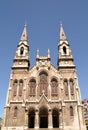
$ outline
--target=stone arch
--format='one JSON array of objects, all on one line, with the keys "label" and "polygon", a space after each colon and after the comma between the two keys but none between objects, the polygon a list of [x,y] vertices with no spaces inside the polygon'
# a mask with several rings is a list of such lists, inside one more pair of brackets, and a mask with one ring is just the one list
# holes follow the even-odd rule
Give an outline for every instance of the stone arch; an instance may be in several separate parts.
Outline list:
[{"label": "stone arch", "polygon": [[33,108],[29,108],[28,115],[28,128],[34,128],[35,124],[35,109]]},{"label": "stone arch", "polygon": [[53,128],[59,128],[59,112],[57,108],[53,108],[52,111],[52,118]]},{"label": "stone arch", "polygon": [[48,111],[47,107],[42,106],[39,110],[39,127],[42,128],[48,128]]}]

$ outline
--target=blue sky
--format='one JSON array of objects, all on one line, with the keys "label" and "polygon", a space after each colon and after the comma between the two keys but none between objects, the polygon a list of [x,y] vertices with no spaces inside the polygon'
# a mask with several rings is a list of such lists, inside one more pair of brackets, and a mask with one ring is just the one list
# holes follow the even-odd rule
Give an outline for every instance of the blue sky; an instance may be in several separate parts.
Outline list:
[{"label": "blue sky", "polygon": [[74,1],[68,0],[13,0],[0,0],[0,74],[1,72],[0,81],[0,116],[3,116],[3,112],[6,98],[6,94],[9,84],[9,78],[11,70],[11,67],[13,63],[13,59],[22,33],[25,22],[26,20],[27,24],[27,27],[28,37],[30,49],[30,57],[31,67],[34,63],[35,65],[36,57],[36,50],[39,49],[40,51],[40,55],[47,55],[47,51],[49,47],[51,54],[51,63],[57,66],[57,58],[58,54],[57,47],[59,39],[59,34],[60,22],[61,20],[69,43],[71,48],[75,63],[77,71],[82,98],[83,99],[87,98],[88,96],[88,83],[87,85],[88,77],[87,78],[88,70],[88,57],[87,59],[88,53],[88,5],[88,1],[72,0]]}]

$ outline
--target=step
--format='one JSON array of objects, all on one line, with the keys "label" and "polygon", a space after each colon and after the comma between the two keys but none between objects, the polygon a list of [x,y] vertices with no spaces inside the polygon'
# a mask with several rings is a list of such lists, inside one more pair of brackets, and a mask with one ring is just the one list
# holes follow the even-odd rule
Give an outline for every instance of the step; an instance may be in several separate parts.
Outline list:
[{"label": "step", "polygon": [[[59,128],[39,128],[37,129],[35,130],[63,130]],[[29,128],[26,130],[34,130],[36,129],[34,128]]]}]

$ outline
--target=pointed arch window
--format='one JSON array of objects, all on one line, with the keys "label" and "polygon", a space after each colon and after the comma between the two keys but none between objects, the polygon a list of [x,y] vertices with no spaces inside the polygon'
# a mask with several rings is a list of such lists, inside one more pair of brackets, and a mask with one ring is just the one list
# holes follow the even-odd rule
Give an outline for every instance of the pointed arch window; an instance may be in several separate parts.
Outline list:
[{"label": "pointed arch window", "polygon": [[58,94],[58,90],[57,92],[58,87],[58,83],[56,79],[54,77],[51,81],[51,95],[53,96]]},{"label": "pointed arch window", "polygon": [[24,47],[21,47],[20,51],[20,55],[23,55],[24,51]]},{"label": "pointed arch window", "polygon": [[30,96],[35,96],[36,92],[36,83],[35,79],[31,79],[29,83],[30,91]]},{"label": "pointed arch window", "polygon": [[16,96],[17,92],[17,89],[18,81],[19,80],[15,79],[13,85],[13,96]]},{"label": "pointed arch window", "polygon": [[17,117],[18,109],[16,106],[14,109],[14,117]]},{"label": "pointed arch window", "polygon": [[70,106],[70,116],[74,116],[73,108],[74,107]]},{"label": "pointed arch window", "polygon": [[47,76],[48,76],[46,72],[42,72],[41,74],[40,72],[40,81],[39,85],[40,89],[40,96],[44,91],[45,95],[47,95],[47,91],[48,85]]},{"label": "pointed arch window", "polygon": [[70,79],[69,81],[70,87],[70,91],[71,95],[74,95],[74,84],[73,79]]},{"label": "pointed arch window", "polygon": [[23,84],[23,80],[21,80],[23,79],[19,80],[19,96],[22,96]]},{"label": "pointed arch window", "polygon": [[67,51],[65,45],[63,48],[63,54],[67,54]]},{"label": "pointed arch window", "polygon": [[66,79],[64,79],[64,84],[63,82],[64,85],[65,95],[68,95],[68,80]]}]

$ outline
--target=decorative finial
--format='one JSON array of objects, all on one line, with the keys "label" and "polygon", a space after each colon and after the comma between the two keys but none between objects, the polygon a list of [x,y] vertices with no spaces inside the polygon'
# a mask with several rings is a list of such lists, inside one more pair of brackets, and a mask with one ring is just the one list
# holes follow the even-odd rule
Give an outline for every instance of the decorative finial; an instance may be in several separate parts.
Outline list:
[{"label": "decorative finial", "polygon": [[48,48],[48,58],[50,58],[50,50]]},{"label": "decorative finial", "polygon": [[60,21],[60,25],[62,28],[62,21]]},{"label": "decorative finial", "polygon": [[27,27],[27,21],[25,21],[24,27]]},{"label": "decorative finial", "polygon": [[37,52],[36,57],[39,58],[39,49],[37,49]]}]

